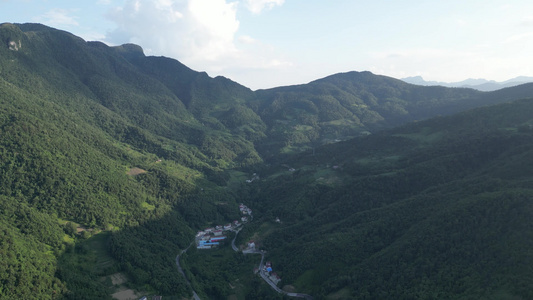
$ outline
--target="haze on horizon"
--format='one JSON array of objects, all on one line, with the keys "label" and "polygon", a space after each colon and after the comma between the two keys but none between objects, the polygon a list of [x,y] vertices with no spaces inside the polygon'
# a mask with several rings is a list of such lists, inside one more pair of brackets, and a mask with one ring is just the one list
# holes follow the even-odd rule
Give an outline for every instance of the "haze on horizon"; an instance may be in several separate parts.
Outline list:
[{"label": "haze on horizon", "polygon": [[104,0],[92,1],[0,0],[0,22],[24,23],[35,22],[70,32],[87,40],[99,40],[111,45],[134,43],[143,47],[145,54],[171,57],[198,71],[205,71],[211,76],[222,75],[253,89],[258,89],[304,83],[339,72],[367,70],[377,74],[400,78],[418,75],[429,81],[457,82],[469,78],[480,78],[503,81],[516,76],[533,76],[533,2],[521,1],[401,1],[358,1],[346,0],[326,1],[306,0]]}]

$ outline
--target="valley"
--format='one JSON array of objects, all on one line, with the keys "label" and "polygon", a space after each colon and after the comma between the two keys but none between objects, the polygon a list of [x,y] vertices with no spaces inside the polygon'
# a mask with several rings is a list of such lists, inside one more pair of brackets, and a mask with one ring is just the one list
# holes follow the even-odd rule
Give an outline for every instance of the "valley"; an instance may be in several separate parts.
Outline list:
[{"label": "valley", "polygon": [[[248,218],[253,222],[252,210],[245,205],[241,203],[239,209],[242,215],[242,224],[236,220],[233,222],[223,226],[219,225],[202,230],[197,233],[194,241],[176,257],[176,263],[178,270],[190,286],[192,286],[179,262],[180,256],[187,252],[190,247],[194,246],[198,249],[203,249],[203,251],[215,251],[227,241],[226,236],[229,232],[234,232],[234,237],[231,242],[231,247],[233,251],[242,253],[242,255],[255,254],[261,255],[261,260],[258,267],[254,268],[254,274],[259,275],[276,293],[298,298],[313,299],[310,295],[292,292],[287,292],[279,288],[277,285],[281,279],[276,273],[272,271],[270,262],[264,263],[265,255],[268,251],[256,249],[255,241],[248,241],[246,246],[242,250],[236,246],[235,242],[239,233],[248,222]],[[201,299],[193,289],[193,299],[197,300]]]},{"label": "valley", "polygon": [[[171,58],[146,56],[141,47],[131,44],[111,47],[99,42],[88,42],[69,33],[40,24],[0,24],[0,190],[0,298],[43,299],[109,299],[157,294],[165,299],[286,299],[290,297],[317,299],[532,299],[532,282],[533,190],[533,84],[525,84],[484,93],[473,89],[418,86],[368,72],[338,73],[306,84],[253,91],[225,77],[212,78]],[[278,277],[273,285],[265,268],[268,261]]]}]

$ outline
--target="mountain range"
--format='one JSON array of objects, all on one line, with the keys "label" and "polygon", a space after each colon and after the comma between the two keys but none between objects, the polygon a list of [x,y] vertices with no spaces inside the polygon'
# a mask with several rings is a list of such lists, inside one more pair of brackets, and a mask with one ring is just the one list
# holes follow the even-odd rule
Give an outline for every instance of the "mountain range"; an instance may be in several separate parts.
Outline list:
[{"label": "mountain range", "polygon": [[527,83],[533,82],[533,77],[521,76],[516,77],[505,81],[499,82],[493,80],[479,79],[472,79],[472,78],[457,82],[446,82],[430,81],[426,81],[420,76],[415,76],[411,77],[408,77],[400,79],[408,83],[425,86],[438,86],[453,87],[470,88],[475,89],[481,91],[493,91],[507,87],[511,87]]},{"label": "mountain range", "polygon": [[[309,294],[318,299],[533,299],[530,213],[533,130],[533,82],[486,93],[475,89],[417,85],[364,71],[335,74],[306,84],[253,91],[229,79],[192,70],[173,58],[146,56],[140,46],[129,44],[111,47],[99,42],[88,42],[69,33],[39,24],[1,24],[0,28],[0,298],[47,299],[103,299],[157,295],[177,299],[190,298],[193,290],[203,299],[279,299],[283,298],[251,272],[262,258],[233,251],[229,244],[205,252],[190,246],[198,230],[240,219],[239,204],[244,203],[254,211],[253,222],[246,224],[235,239],[238,247],[253,239],[281,277],[280,288]],[[180,254],[184,276],[176,268],[176,255]]]}]

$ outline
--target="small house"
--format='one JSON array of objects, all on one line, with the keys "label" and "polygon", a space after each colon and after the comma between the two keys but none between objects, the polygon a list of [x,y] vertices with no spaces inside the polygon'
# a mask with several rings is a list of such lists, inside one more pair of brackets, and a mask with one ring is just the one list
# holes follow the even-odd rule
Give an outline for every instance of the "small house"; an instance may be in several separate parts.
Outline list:
[{"label": "small house", "polygon": [[281,280],[281,279],[274,271],[269,277],[269,279],[277,285]]},{"label": "small house", "polygon": [[218,237],[212,237],[210,240],[210,242],[216,242],[226,239],[226,236],[220,236]]}]

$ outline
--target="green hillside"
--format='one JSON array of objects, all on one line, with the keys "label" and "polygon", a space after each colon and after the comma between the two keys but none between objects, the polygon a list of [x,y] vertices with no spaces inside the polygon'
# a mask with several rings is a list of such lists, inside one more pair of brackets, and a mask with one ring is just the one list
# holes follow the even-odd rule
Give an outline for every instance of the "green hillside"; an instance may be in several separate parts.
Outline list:
[{"label": "green hillside", "polygon": [[258,109],[260,115],[268,126],[268,137],[265,143],[278,143],[274,149],[281,149],[281,153],[288,152],[297,152],[328,143],[344,140],[400,125],[409,122],[422,120],[436,116],[448,115],[476,107],[500,103],[531,96],[533,85],[528,84],[513,88],[487,93],[465,88],[447,88],[439,86],[415,86],[390,77],[375,75],[369,72],[347,72],[333,75],[302,85],[275,88],[256,92],[261,104]]},{"label": "green hillside", "polygon": [[253,203],[265,216],[278,217],[284,222],[262,239],[285,283],[293,285],[299,290],[316,296],[334,299],[337,293],[344,292],[358,299],[481,299],[531,299],[531,273],[533,228],[530,223],[533,175],[530,170],[533,154],[533,98],[411,124],[389,131],[317,149],[315,155],[308,153],[286,163],[298,171],[281,174],[259,186]]},{"label": "green hillside", "polygon": [[[177,251],[189,245],[195,224],[204,224],[204,219],[228,219],[227,210],[214,204],[222,198],[231,202],[234,197],[216,186],[224,180],[222,166],[233,164],[232,159],[241,154],[232,151],[254,151],[249,142],[217,135],[204,127],[187,111],[184,104],[162,84],[138,71],[109,47],[83,41],[69,34],[38,25],[4,25],[0,29],[1,39],[21,41],[18,51],[0,46],[0,87],[2,91],[0,128],[1,204],[1,218],[6,239],[2,239],[3,258],[0,296],[33,299],[59,298],[65,295],[72,299],[93,299],[112,293],[102,278],[119,271],[129,274],[131,284],[147,287],[165,295],[186,295],[191,293],[173,263]],[[102,230],[116,232],[102,243],[111,256],[107,265],[84,267],[81,261],[89,254],[83,240]],[[225,149],[201,148],[211,134],[211,142],[231,147],[222,159],[211,153]],[[151,243],[137,241],[139,231],[152,238]],[[200,189],[204,189],[204,198],[197,195]],[[69,258],[72,252],[81,259]],[[139,255],[146,252],[160,255]],[[137,276],[146,270],[147,276]],[[76,235],[76,230],[85,230]]]},{"label": "green hillside", "polygon": [[[528,217],[531,108],[529,100],[469,111],[449,117],[428,118],[456,113],[475,107],[532,97],[533,85],[524,85],[489,93],[439,87],[419,87],[367,72],[337,74],[303,85],[253,91],[224,77],[212,78],[169,58],[145,56],[141,47],[130,44],[112,47],[99,42],[87,42],[69,33],[37,24],[4,24],[0,28],[0,298],[47,299],[106,299],[119,292],[132,296],[157,295],[178,299],[192,296],[191,288],[175,266],[176,255],[191,244],[196,230],[239,218],[238,203],[244,202],[254,208],[255,220],[239,235],[240,244],[254,236],[277,266],[285,284],[319,298],[438,298],[531,297],[529,285]],[[203,298],[276,298],[276,293],[250,273],[257,261],[226,248],[203,256],[201,251],[184,254],[184,268],[195,289]],[[244,180],[258,171],[261,179],[249,184]]]}]

